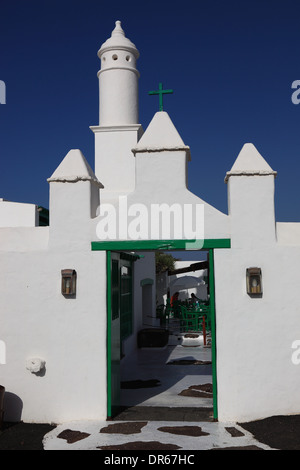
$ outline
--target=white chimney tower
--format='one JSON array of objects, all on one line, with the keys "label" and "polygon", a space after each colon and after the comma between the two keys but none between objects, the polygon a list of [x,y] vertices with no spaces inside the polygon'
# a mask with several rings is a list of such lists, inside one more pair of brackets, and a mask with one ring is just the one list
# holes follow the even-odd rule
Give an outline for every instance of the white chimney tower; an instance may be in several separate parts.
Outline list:
[{"label": "white chimney tower", "polygon": [[134,190],[135,186],[135,159],[131,150],[137,143],[142,129],[139,122],[138,103],[138,85],[139,73],[135,66],[139,53],[136,47],[125,35],[120,21],[116,21],[116,25],[109,39],[103,43],[98,52],[102,67],[98,73],[99,83],[99,125],[90,127],[95,135],[95,175],[100,178],[105,188],[101,191],[101,201],[114,201],[119,194],[125,194]]}]

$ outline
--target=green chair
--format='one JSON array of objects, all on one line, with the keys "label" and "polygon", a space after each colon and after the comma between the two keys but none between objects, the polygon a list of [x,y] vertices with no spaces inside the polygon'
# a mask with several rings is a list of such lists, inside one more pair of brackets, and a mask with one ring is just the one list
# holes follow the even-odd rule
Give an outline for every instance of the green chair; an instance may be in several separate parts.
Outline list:
[{"label": "green chair", "polygon": [[194,311],[190,311],[184,306],[180,306],[180,325],[181,329],[183,332],[194,331],[198,331],[199,329],[199,315]]}]

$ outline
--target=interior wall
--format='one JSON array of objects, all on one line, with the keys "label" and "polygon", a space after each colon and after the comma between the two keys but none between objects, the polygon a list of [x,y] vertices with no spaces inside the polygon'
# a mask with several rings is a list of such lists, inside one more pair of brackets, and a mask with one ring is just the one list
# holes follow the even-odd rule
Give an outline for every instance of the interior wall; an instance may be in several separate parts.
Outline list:
[{"label": "interior wall", "polygon": [[133,263],[134,273],[134,278],[133,287],[134,291],[133,302],[133,310],[134,314],[133,331],[131,335],[123,342],[123,352],[126,356],[132,353],[137,349],[137,332],[143,328],[143,301],[141,281],[144,279],[152,279],[153,283],[151,291],[151,296],[149,296],[150,304],[147,310],[148,314],[152,316],[153,320],[156,316],[156,302],[155,275],[156,277],[155,268],[155,256],[154,252],[139,252],[135,252],[140,255],[141,259],[136,261]]}]

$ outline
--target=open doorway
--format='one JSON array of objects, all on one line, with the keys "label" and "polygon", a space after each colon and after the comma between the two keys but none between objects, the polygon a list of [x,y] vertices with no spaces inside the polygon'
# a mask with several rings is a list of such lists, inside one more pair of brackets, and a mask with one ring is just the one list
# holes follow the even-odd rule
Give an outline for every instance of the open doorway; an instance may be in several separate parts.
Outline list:
[{"label": "open doorway", "polygon": [[[110,352],[110,368],[108,363],[108,393],[110,400],[109,416],[120,420],[120,409],[127,419],[151,419],[154,413],[167,420],[183,412],[186,420],[209,420],[216,419],[215,407],[214,372],[214,320],[211,322],[211,313],[214,317],[214,295],[210,295],[214,286],[210,281],[213,277],[213,266],[209,264],[213,259],[213,251],[167,252],[176,258],[175,269],[164,272],[165,281],[165,289],[158,288],[160,279],[145,278],[140,281],[140,293],[127,291],[129,284],[125,277],[125,291],[122,273],[132,272],[134,277],[135,268],[144,255],[137,250],[129,252],[109,253],[113,266],[110,290],[115,296],[116,270],[116,258],[119,259],[119,295],[118,315],[114,306],[114,315],[109,315],[110,325],[110,348],[115,347]],[[129,318],[128,302],[125,302],[127,312],[124,317],[121,298],[124,293],[130,298],[139,297],[139,312],[135,311],[133,300],[131,322]],[[131,334],[124,338],[122,322],[126,315],[131,325]],[[138,347],[124,354],[124,343],[133,339]],[[153,292],[157,291],[155,306],[155,315],[153,315]],[[170,302],[175,291],[179,293],[177,301]],[[118,339],[119,337],[120,361],[116,361],[118,354]],[[139,325],[134,325],[139,317],[143,320]],[[124,258],[128,268],[124,270]],[[187,316],[183,319],[183,310]]]}]

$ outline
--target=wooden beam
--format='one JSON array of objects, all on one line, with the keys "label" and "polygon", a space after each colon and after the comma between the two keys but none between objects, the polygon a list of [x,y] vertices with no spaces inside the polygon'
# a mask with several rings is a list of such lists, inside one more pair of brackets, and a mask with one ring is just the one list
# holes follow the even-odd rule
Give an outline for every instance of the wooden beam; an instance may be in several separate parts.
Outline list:
[{"label": "wooden beam", "polygon": [[199,270],[208,269],[209,265],[208,261],[201,261],[203,262],[199,262],[191,264],[189,267],[177,269],[173,271],[168,270],[168,274],[169,276],[173,275],[178,274],[189,272],[193,272]]}]

